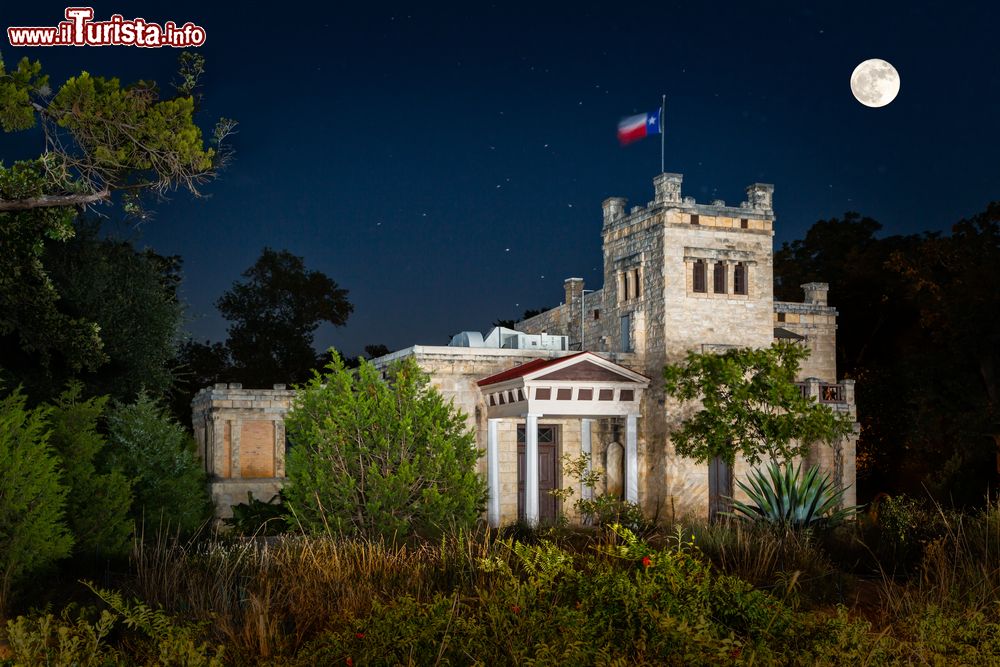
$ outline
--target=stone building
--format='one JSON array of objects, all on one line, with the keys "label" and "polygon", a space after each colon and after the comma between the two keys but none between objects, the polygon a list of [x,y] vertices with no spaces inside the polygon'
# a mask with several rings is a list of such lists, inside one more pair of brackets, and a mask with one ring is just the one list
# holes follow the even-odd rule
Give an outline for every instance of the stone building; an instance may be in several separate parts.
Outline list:
[{"label": "stone building", "polygon": [[277,384],[270,390],[243,389],[238,383],[221,383],[198,392],[192,402],[192,423],[198,454],[209,477],[209,489],[219,517],[231,517],[231,506],[247,502],[250,492],[256,500],[268,501],[278,493],[285,478],[284,466],[286,445],[284,418],[295,392]]},{"label": "stone building", "polygon": [[[836,356],[836,310],[827,304],[827,283],[806,283],[803,303],[777,302],[773,295],[773,185],[756,183],[747,187],[747,200],[733,207],[720,200],[705,205],[682,195],[682,174],[663,173],[654,178],[654,201],[626,210],[626,199],[611,196],[603,202],[603,287],[587,291],[582,278],[568,278],[564,283],[565,295],[562,305],[518,324],[521,331],[567,333],[570,349],[590,349],[659,381],[664,365],[681,361],[688,351],[724,350],[733,347],[766,347],[776,339],[793,339],[808,347],[811,353],[800,374],[802,391],[856,419],[853,380],[837,383]],[[666,512],[703,514],[719,507],[722,497],[733,495],[733,477],[747,474],[747,465],[738,459],[732,472],[719,460],[702,466],[674,454],[669,435],[686,414],[666,397],[662,382],[654,380],[645,395],[639,428],[638,468],[643,479],[640,501],[646,513],[662,515]],[[833,447],[817,446],[807,462],[819,464],[848,489],[845,501],[854,504],[856,426],[855,435]],[[600,446],[594,456],[601,458]]]},{"label": "stone building", "polygon": [[[682,175],[665,173],[654,178],[654,199],[626,211],[626,200],[612,196],[603,202],[603,286],[590,291],[580,277],[565,279],[563,304],[518,324],[518,331],[496,328],[485,337],[476,332],[460,333],[449,346],[413,346],[373,361],[381,369],[398,359],[412,357],[430,376],[432,384],[464,411],[484,453],[479,467],[490,488],[487,518],[494,526],[522,519],[532,523],[554,519],[561,511],[574,521],[572,502],[563,507],[546,491],[571,484],[561,471],[561,457],[584,454],[604,476],[600,489],[575,488],[576,497],[608,492],[640,504],[647,515],[667,519],[684,514],[707,515],[721,508],[724,497],[733,495],[733,478],[747,474],[747,464],[738,460],[732,471],[721,460],[699,465],[674,453],[669,435],[686,414],[664,394],[662,367],[682,359],[688,351],[719,351],[734,347],[766,347],[776,339],[794,339],[812,351],[800,375],[802,392],[856,418],[853,381],[837,382],[835,350],[837,312],[827,304],[827,283],[806,284],[803,303],[776,302],[773,297],[773,185],[756,183],[747,188],[747,201],[732,207],[719,200],[704,205],[682,195]],[[195,430],[217,489],[240,489],[247,484],[241,449],[252,415],[274,420],[274,482],[280,481],[278,426],[288,396],[259,392],[259,409],[217,387],[196,397]],[[833,447],[817,446],[809,458],[849,488],[844,501],[853,505],[856,433]]]}]

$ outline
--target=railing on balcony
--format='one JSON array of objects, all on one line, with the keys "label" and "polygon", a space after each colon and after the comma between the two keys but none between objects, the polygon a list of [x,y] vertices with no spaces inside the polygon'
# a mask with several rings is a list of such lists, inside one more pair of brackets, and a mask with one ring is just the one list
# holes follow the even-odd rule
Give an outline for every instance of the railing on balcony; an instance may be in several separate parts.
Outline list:
[{"label": "railing on balcony", "polygon": [[842,403],[846,402],[844,384],[833,384],[821,383],[819,386],[820,390],[819,399],[821,403]]},{"label": "railing on balcony", "polygon": [[[846,403],[847,401],[844,384],[840,383],[817,383],[818,391],[817,400],[821,403],[833,404]],[[797,385],[802,396],[807,398],[811,396],[809,382],[800,382],[795,384]]]}]

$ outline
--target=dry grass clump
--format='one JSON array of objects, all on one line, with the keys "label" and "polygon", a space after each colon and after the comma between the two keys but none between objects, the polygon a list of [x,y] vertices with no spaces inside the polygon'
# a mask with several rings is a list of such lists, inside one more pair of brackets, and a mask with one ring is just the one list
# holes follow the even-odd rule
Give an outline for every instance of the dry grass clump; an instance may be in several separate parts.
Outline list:
[{"label": "dry grass clump", "polygon": [[207,622],[219,641],[245,655],[266,656],[297,650],[310,636],[344,619],[366,617],[375,602],[408,595],[416,600],[430,600],[436,592],[459,590],[470,591],[487,584],[488,575],[476,564],[485,557],[507,554],[496,546],[496,536],[485,530],[475,535],[459,534],[443,538],[440,544],[394,545],[382,540],[297,536],[244,540],[218,539],[183,542],[162,535],[149,542],[136,541],[133,554],[135,596],[196,622]]}]

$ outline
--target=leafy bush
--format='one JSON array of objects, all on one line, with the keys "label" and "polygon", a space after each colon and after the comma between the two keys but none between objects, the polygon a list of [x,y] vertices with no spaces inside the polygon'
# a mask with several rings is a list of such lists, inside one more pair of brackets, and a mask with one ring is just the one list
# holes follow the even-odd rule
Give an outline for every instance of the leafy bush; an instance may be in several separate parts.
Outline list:
[{"label": "leafy bush", "polygon": [[108,465],[113,468],[120,468],[133,484],[134,498],[132,516],[136,521],[154,525],[165,525],[185,532],[194,530],[211,516],[212,506],[207,492],[205,475],[195,456],[194,442],[181,425],[174,421],[160,405],[146,394],[142,394],[134,404],[124,404],[115,402],[108,416]]},{"label": "leafy bush", "polygon": [[[605,493],[591,498],[578,498],[573,504],[582,524],[587,525],[608,526],[619,524],[637,532],[649,532],[654,525],[644,517],[641,507],[636,503],[632,503],[611,494]],[[565,454],[562,458],[564,478],[573,479],[592,489],[598,486],[604,475],[599,470],[591,468],[589,456],[582,454],[576,457]],[[564,503],[575,494],[574,484],[557,489],[548,492]]]},{"label": "leafy bush", "polygon": [[0,615],[8,607],[13,586],[26,576],[68,555],[74,542],[63,521],[67,490],[60,478],[57,457],[49,445],[46,424],[49,410],[45,408],[27,409],[25,396],[18,390],[0,400],[0,521]]},{"label": "leafy bush", "polygon": [[[181,665],[188,667],[221,667],[224,649],[199,639],[205,628],[194,625],[179,623],[164,612],[137,601],[128,601],[117,592],[87,586],[108,606],[98,614],[76,613],[73,605],[68,606],[58,618],[49,613],[31,617],[21,616],[7,623],[6,633],[15,665],[51,665],[89,667],[144,664]],[[119,639],[119,647],[113,644],[111,638]]]},{"label": "leafy bush", "polygon": [[845,490],[836,488],[827,475],[821,475],[818,466],[812,466],[804,475],[800,475],[800,466],[782,465],[771,462],[765,471],[756,469],[747,476],[748,483],[736,479],[736,484],[749,496],[750,504],[733,499],[733,512],[727,514],[734,517],[767,522],[777,526],[793,528],[805,528],[819,523],[836,524],[855,514],[858,507],[841,507]]},{"label": "leafy bush", "polygon": [[313,379],[298,391],[285,423],[292,446],[287,463],[288,485],[284,492],[294,515],[293,521],[313,532],[331,531],[335,534],[380,536],[391,539],[413,535],[437,535],[447,527],[472,527],[485,506],[485,485],[476,472],[476,462],[481,453],[476,447],[464,415],[441,397],[411,358],[390,367],[385,381],[374,367],[363,360],[355,374],[346,368],[342,359],[335,353],[324,375],[314,374]]},{"label": "leafy bush", "polygon": [[238,535],[247,536],[273,536],[282,534],[289,529],[289,520],[291,516],[286,505],[282,504],[280,495],[276,495],[266,502],[254,498],[252,492],[248,492],[248,502],[232,506],[232,517],[222,520],[225,524],[231,527]]},{"label": "leafy bush", "polygon": [[892,576],[908,576],[920,568],[926,546],[945,537],[953,526],[961,522],[962,518],[960,514],[946,510],[935,503],[900,494],[895,496],[882,495],[873,503],[870,515],[874,520],[865,525],[864,538],[884,570]]},{"label": "leafy bush", "polygon": [[74,383],[55,402],[49,416],[50,437],[49,442],[60,457],[63,479],[68,488],[66,511],[66,519],[75,541],[74,549],[78,554],[123,556],[127,554],[134,525],[129,512],[131,504],[131,485],[118,469],[105,473],[98,472],[96,464],[106,447],[105,438],[97,431],[97,422],[107,402],[105,397],[80,400],[81,385]]},{"label": "leafy bush", "polygon": [[72,608],[67,607],[58,618],[49,613],[33,617],[20,616],[8,623],[6,631],[15,665],[73,665],[83,667],[97,667],[116,663],[114,652],[105,642],[115,623],[115,615],[108,611],[103,611],[97,620],[91,621],[81,614],[76,618],[71,617]]}]

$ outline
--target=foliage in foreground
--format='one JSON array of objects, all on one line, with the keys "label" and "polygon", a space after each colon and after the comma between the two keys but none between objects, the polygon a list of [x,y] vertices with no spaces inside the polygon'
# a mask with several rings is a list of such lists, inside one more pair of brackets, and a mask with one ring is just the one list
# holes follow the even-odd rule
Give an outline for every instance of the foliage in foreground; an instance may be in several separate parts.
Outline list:
[{"label": "foliage in foreground", "polygon": [[60,459],[60,467],[68,492],[66,500],[66,521],[74,537],[74,553],[92,556],[102,555],[124,556],[128,553],[134,525],[129,513],[132,502],[131,484],[118,468],[105,472],[99,470],[107,445],[104,438],[98,431],[98,421],[107,402],[106,396],[84,400],[80,396],[81,386],[75,382],[55,402],[49,414],[50,442]]},{"label": "foliage in foreground", "polygon": [[[34,665],[87,666],[141,664],[182,665],[189,667],[222,667],[224,650],[222,646],[211,646],[205,641],[198,639],[199,628],[178,622],[161,609],[154,609],[139,601],[127,600],[117,592],[93,588],[88,585],[106,607],[98,614],[76,613],[71,606],[58,618],[50,613],[29,617],[19,617],[7,624],[7,636],[15,665]],[[107,641],[112,632],[129,634],[128,650],[124,651]]]},{"label": "foliage in foreground", "polygon": [[16,391],[0,400],[0,521],[0,618],[7,607],[12,589],[24,576],[69,554],[73,540],[63,521],[67,489],[62,482],[58,468],[59,460],[48,443],[49,435],[46,426],[47,408],[27,409],[24,395]]},{"label": "foliage in foreground", "polygon": [[313,379],[298,391],[285,423],[292,446],[287,463],[288,484],[283,492],[293,513],[292,522],[314,533],[375,536],[391,539],[414,535],[435,536],[447,528],[468,528],[474,525],[485,506],[485,485],[477,473],[475,464],[480,455],[463,414],[429,385],[428,378],[411,359],[397,363],[388,369],[386,380],[370,363],[363,361],[355,373],[349,370],[336,352],[323,375],[315,373]]},{"label": "foliage in foreground", "polygon": [[940,605],[929,595],[895,609],[887,592],[881,617],[892,625],[876,626],[843,606],[812,611],[798,604],[800,571],[768,591],[718,568],[682,528],[656,548],[618,526],[582,550],[541,538],[526,544],[489,534],[448,536],[436,545],[394,546],[387,542],[303,537],[255,542],[145,545],[135,555],[136,577],[131,584],[144,602],[126,602],[127,596],[97,590],[104,606],[87,614],[43,615],[18,619],[8,626],[8,639],[20,663],[57,662],[57,649],[79,664],[217,664],[222,657],[232,664],[307,665],[537,664],[666,665],[784,664],[853,665],[993,664],[1000,660],[1000,626],[996,602],[983,606]]}]

